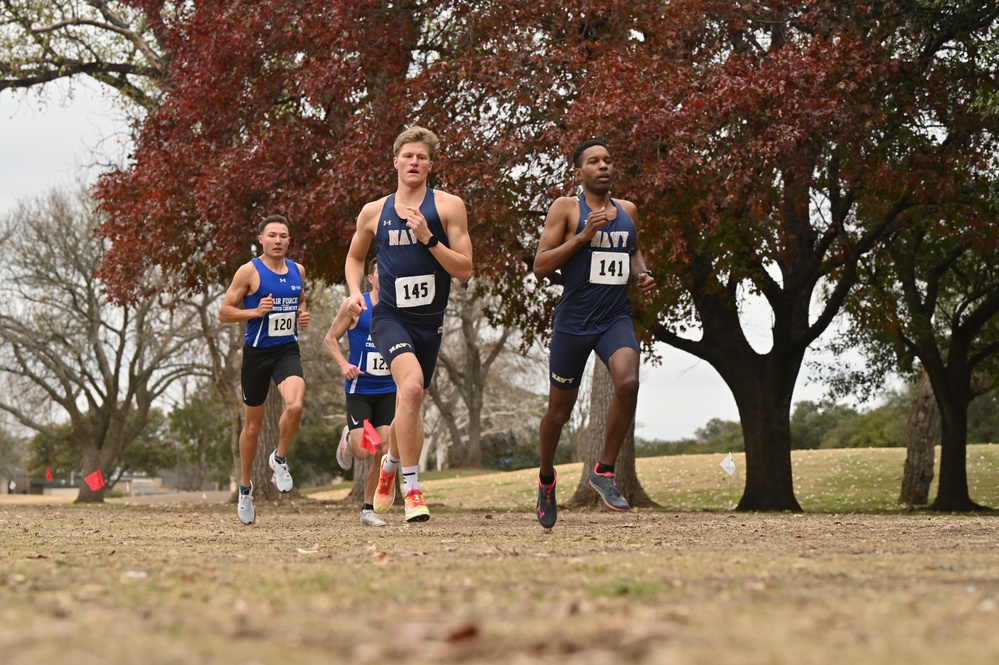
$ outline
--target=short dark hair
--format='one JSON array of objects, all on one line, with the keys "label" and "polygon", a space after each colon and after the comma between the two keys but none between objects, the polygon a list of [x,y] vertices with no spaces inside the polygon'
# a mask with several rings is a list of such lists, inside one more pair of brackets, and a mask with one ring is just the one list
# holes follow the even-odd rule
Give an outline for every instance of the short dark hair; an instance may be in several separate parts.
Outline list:
[{"label": "short dark hair", "polygon": [[285,217],[281,215],[269,215],[261,221],[258,227],[258,235],[262,235],[267,225],[271,223],[280,223],[286,226],[290,232],[290,225]]},{"label": "short dark hair", "polygon": [[601,146],[609,151],[608,145],[602,139],[591,138],[580,144],[572,153],[572,162],[574,168],[579,168],[581,165],[581,159],[585,150],[594,146]]},{"label": "short dark hair", "polygon": [[376,254],[369,262],[367,272],[366,274],[370,275],[374,273],[378,265],[378,258]]}]

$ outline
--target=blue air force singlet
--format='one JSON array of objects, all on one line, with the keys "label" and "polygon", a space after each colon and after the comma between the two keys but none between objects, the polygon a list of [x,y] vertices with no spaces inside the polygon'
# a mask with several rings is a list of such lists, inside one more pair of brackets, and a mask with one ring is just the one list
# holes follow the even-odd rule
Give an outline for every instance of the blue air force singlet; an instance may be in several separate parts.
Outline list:
[{"label": "blue air force singlet", "polygon": [[[611,200],[617,211],[617,216],[597,232],[590,244],[576,252],[561,268],[564,290],[555,308],[554,329],[566,333],[578,335],[602,334],[617,319],[631,316],[631,305],[628,299],[631,257],[635,250],[636,229],[633,221],[619,204]],[[579,220],[576,233],[583,233],[585,221],[591,210],[583,195],[579,195]]]},{"label": "blue air force singlet", "polygon": [[260,348],[273,347],[298,341],[297,330],[297,313],[302,287],[301,277],[297,264],[291,260],[285,259],[287,270],[286,274],[279,274],[272,271],[258,257],[251,260],[260,278],[260,285],[254,293],[245,296],[243,302],[244,309],[255,309],[263,298],[273,294],[274,308],[266,316],[248,320],[244,339],[249,346]]},{"label": "blue air force singlet", "polygon": [[[439,263],[428,248],[418,241],[415,234],[406,225],[406,221],[397,214],[395,208],[395,194],[391,194],[385,202],[379,220],[376,234],[378,265],[380,280],[379,305],[389,306],[404,314],[443,316],[448,301],[452,277]],[[448,240],[435,204],[434,190],[428,187],[425,197],[419,208],[432,234],[445,246],[449,247]]]},{"label": "blue air force singlet", "polygon": [[363,294],[367,308],[362,311],[354,328],[348,330],[349,352],[348,362],[356,366],[364,373],[353,379],[345,379],[345,393],[376,395],[396,392],[396,386],[387,363],[378,351],[370,336],[370,324],[373,306],[370,293]]}]

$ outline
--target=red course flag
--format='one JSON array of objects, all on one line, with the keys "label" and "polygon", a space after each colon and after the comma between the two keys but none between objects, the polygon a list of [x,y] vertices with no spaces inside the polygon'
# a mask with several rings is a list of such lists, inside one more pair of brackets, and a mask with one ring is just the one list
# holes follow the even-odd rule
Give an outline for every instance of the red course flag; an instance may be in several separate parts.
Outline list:
[{"label": "red course flag", "polygon": [[47,481],[51,481],[53,480],[53,476],[50,467],[47,467],[45,477]]},{"label": "red course flag", "polygon": [[91,490],[96,491],[105,486],[105,482],[100,469],[99,469],[84,478]]},{"label": "red course flag", "polygon": [[377,453],[377,447],[381,444],[381,440],[374,426],[373,427],[367,419],[363,422],[363,431],[361,443],[362,448],[369,451],[373,455]]}]

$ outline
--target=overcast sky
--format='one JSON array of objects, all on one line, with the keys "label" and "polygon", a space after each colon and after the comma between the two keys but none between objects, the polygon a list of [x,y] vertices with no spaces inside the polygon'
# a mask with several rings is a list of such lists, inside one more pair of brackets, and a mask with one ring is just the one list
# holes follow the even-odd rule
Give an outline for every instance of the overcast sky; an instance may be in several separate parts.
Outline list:
[{"label": "overcast sky", "polygon": [[[64,91],[53,90],[44,106],[33,97],[26,99],[4,90],[0,95],[0,216],[9,213],[18,201],[38,196],[55,187],[70,186],[80,177],[91,183],[105,163],[122,155],[123,120],[110,102],[91,88],[77,85],[73,99],[66,101]],[[662,346],[663,362],[659,367],[643,366],[637,418],[638,435],[644,438],[673,440],[691,436],[711,419],[738,420],[735,402],[726,386],[708,364],[684,353]],[[748,315],[747,337],[763,351],[768,347],[769,315],[763,308]],[[794,401],[820,399],[824,392],[822,386],[812,384],[804,374],[799,379]]]}]

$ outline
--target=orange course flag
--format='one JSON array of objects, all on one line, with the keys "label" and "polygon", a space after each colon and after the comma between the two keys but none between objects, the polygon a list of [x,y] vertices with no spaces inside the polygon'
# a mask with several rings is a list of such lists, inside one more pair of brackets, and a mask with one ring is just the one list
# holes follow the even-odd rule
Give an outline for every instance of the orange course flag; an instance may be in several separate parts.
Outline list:
[{"label": "orange course flag", "polygon": [[99,469],[84,478],[85,481],[91,489],[91,490],[96,491],[106,486],[101,470]]},{"label": "orange course flag", "polygon": [[53,480],[53,476],[50,467],[47,467],[45,477],[47,481],[51,481]]},{"label": "orange course flag", "polygon": [[381,444],[381,440],[374,426],[373,427],[367,419],[363,422],[363,431],[361,443],[362,448],[369,451],[373,455],[377,453],[377,447]]}]

